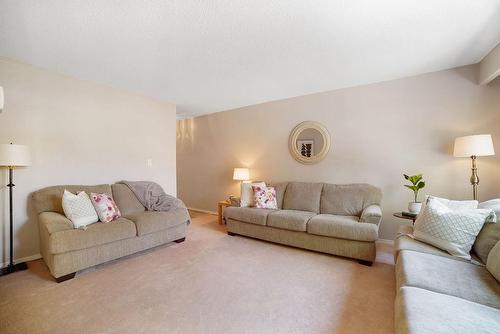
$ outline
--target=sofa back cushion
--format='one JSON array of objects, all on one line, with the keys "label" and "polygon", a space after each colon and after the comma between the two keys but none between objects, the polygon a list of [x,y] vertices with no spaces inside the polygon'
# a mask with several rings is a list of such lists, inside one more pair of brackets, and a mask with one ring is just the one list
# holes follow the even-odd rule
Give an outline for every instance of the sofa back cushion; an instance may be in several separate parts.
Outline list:
[{"label": "sofa back cushion", "polygon": [[298,210],[319,213],[320,205],[321,192],[323,187],[323,183],[312,183],[296,182],[288,183],[284,196],[282,208],[286,210]]},{"label": "sofa back cushion", "polygon": [[486,265],[487,270],[493,275],[498,282],[500,282],[500,242],[497,242],[490,252]]},{"label": "sofa back cushion", "polygon": [[39,214],[43,212],[55,212],[64,214],[62,206],[62,197],[65,189],[74,194],[84,190],[90,197],[90,193],[105,193],[112,196],[111,186],[107,184],[103,184],[101,185],[88,186],[82,185],[61,185],[44,188],[33,193],[33,197],[37,213]]},{"label": "sofa back cushion", "polygon": [[140,202],[130,188],[126,185],[122,183],[112,184],[111,186],[113,198],[121,213],[125,217],[133,213],[145,211],[145,208]]},{"label": "sofa back cushion", "polygon": [[286,189],[287,189],[288,182],[284,182],[280,183],[270,183],[268,186],[274,187],[276,192],[276,198],[278,210],[283,208],[283,201]]},{"label": "sofa back cushion", "polygon": [[481,230],[476,238],[473,246],[473,250],[482,262],[486,264],[488,257],[488,255],[493,247],[500,241],[500,223],[487,223],[483,225]]},{"label": "sofa back cushion", "polygon": [[360,216],[364,208],[374,204],[380,205],[382,198],[382,193],[380,189],[374,186],[367,184],[343,184],[339,185],[333,184],[324,184],[321,199],[321,214],[345,215],[352,216]]}]

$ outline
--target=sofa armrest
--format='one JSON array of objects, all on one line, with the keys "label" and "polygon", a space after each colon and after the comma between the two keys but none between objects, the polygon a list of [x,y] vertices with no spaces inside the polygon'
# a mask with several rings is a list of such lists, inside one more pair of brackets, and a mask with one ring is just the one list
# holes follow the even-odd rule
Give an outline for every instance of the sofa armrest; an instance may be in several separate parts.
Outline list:
[{"label": "sofa armrest", "polygon": [[39,223],[44,225],[49,235],[56,232],[73,229],[74,228],[72,222],[62,214],[54,212],[43,212],[39,214]]},{"label": "sofa armrest", "polygon": [[382,217],[382,211],[380,206],[375,204],[369,206],[364,209],[362,213],[360,218],[360,222],[369,223],[376,224],[374,225],[379,225]]}]

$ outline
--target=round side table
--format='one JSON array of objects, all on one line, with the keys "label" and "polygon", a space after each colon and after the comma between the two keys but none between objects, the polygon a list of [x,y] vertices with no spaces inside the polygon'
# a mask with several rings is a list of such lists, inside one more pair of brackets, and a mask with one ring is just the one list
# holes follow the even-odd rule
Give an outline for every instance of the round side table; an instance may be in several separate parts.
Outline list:
[{"label": "round side table", "polygon": [[393,216],[398,218],[407,220],[411,220],[414,225],[415,221],[417,218],[416,216],[414,217],[407,216],[402,214],[402,212],[395,212],[397,213],[393,213]]}]

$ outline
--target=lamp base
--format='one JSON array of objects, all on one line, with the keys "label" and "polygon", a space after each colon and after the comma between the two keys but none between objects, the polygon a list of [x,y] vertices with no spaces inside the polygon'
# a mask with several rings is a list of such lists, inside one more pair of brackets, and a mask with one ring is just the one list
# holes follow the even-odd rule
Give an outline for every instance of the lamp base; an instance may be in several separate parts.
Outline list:
[{"label": "lamp base", "polygon": [[20,262],[22,263],[10,264],[7,267],[1,268],[0,272],[0,276],[3,276],[14,272],[26,270],[28,268],[26,262]]}]

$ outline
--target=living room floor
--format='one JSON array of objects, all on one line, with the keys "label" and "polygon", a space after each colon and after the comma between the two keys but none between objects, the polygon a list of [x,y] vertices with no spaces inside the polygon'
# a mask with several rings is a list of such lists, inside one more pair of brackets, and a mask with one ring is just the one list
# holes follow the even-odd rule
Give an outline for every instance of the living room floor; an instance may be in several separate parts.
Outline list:
[{"label": "living room floor", "polygon": [[216,216],[192,212],[193,221],[190,226],[186,242],[164,246],[104,264],[78,273],[75,279],[58,284],[52,279],[42,259],[30,262],[28,270],[0,278],[0,333],[13,333],[376,333],[393,333],[395,285],[392,246],[384,244],[377,244],[377,262],[371,267],[363,266],[352,260],[293,248],[237,236],[228,236],[223,226],[218,225]]}]

